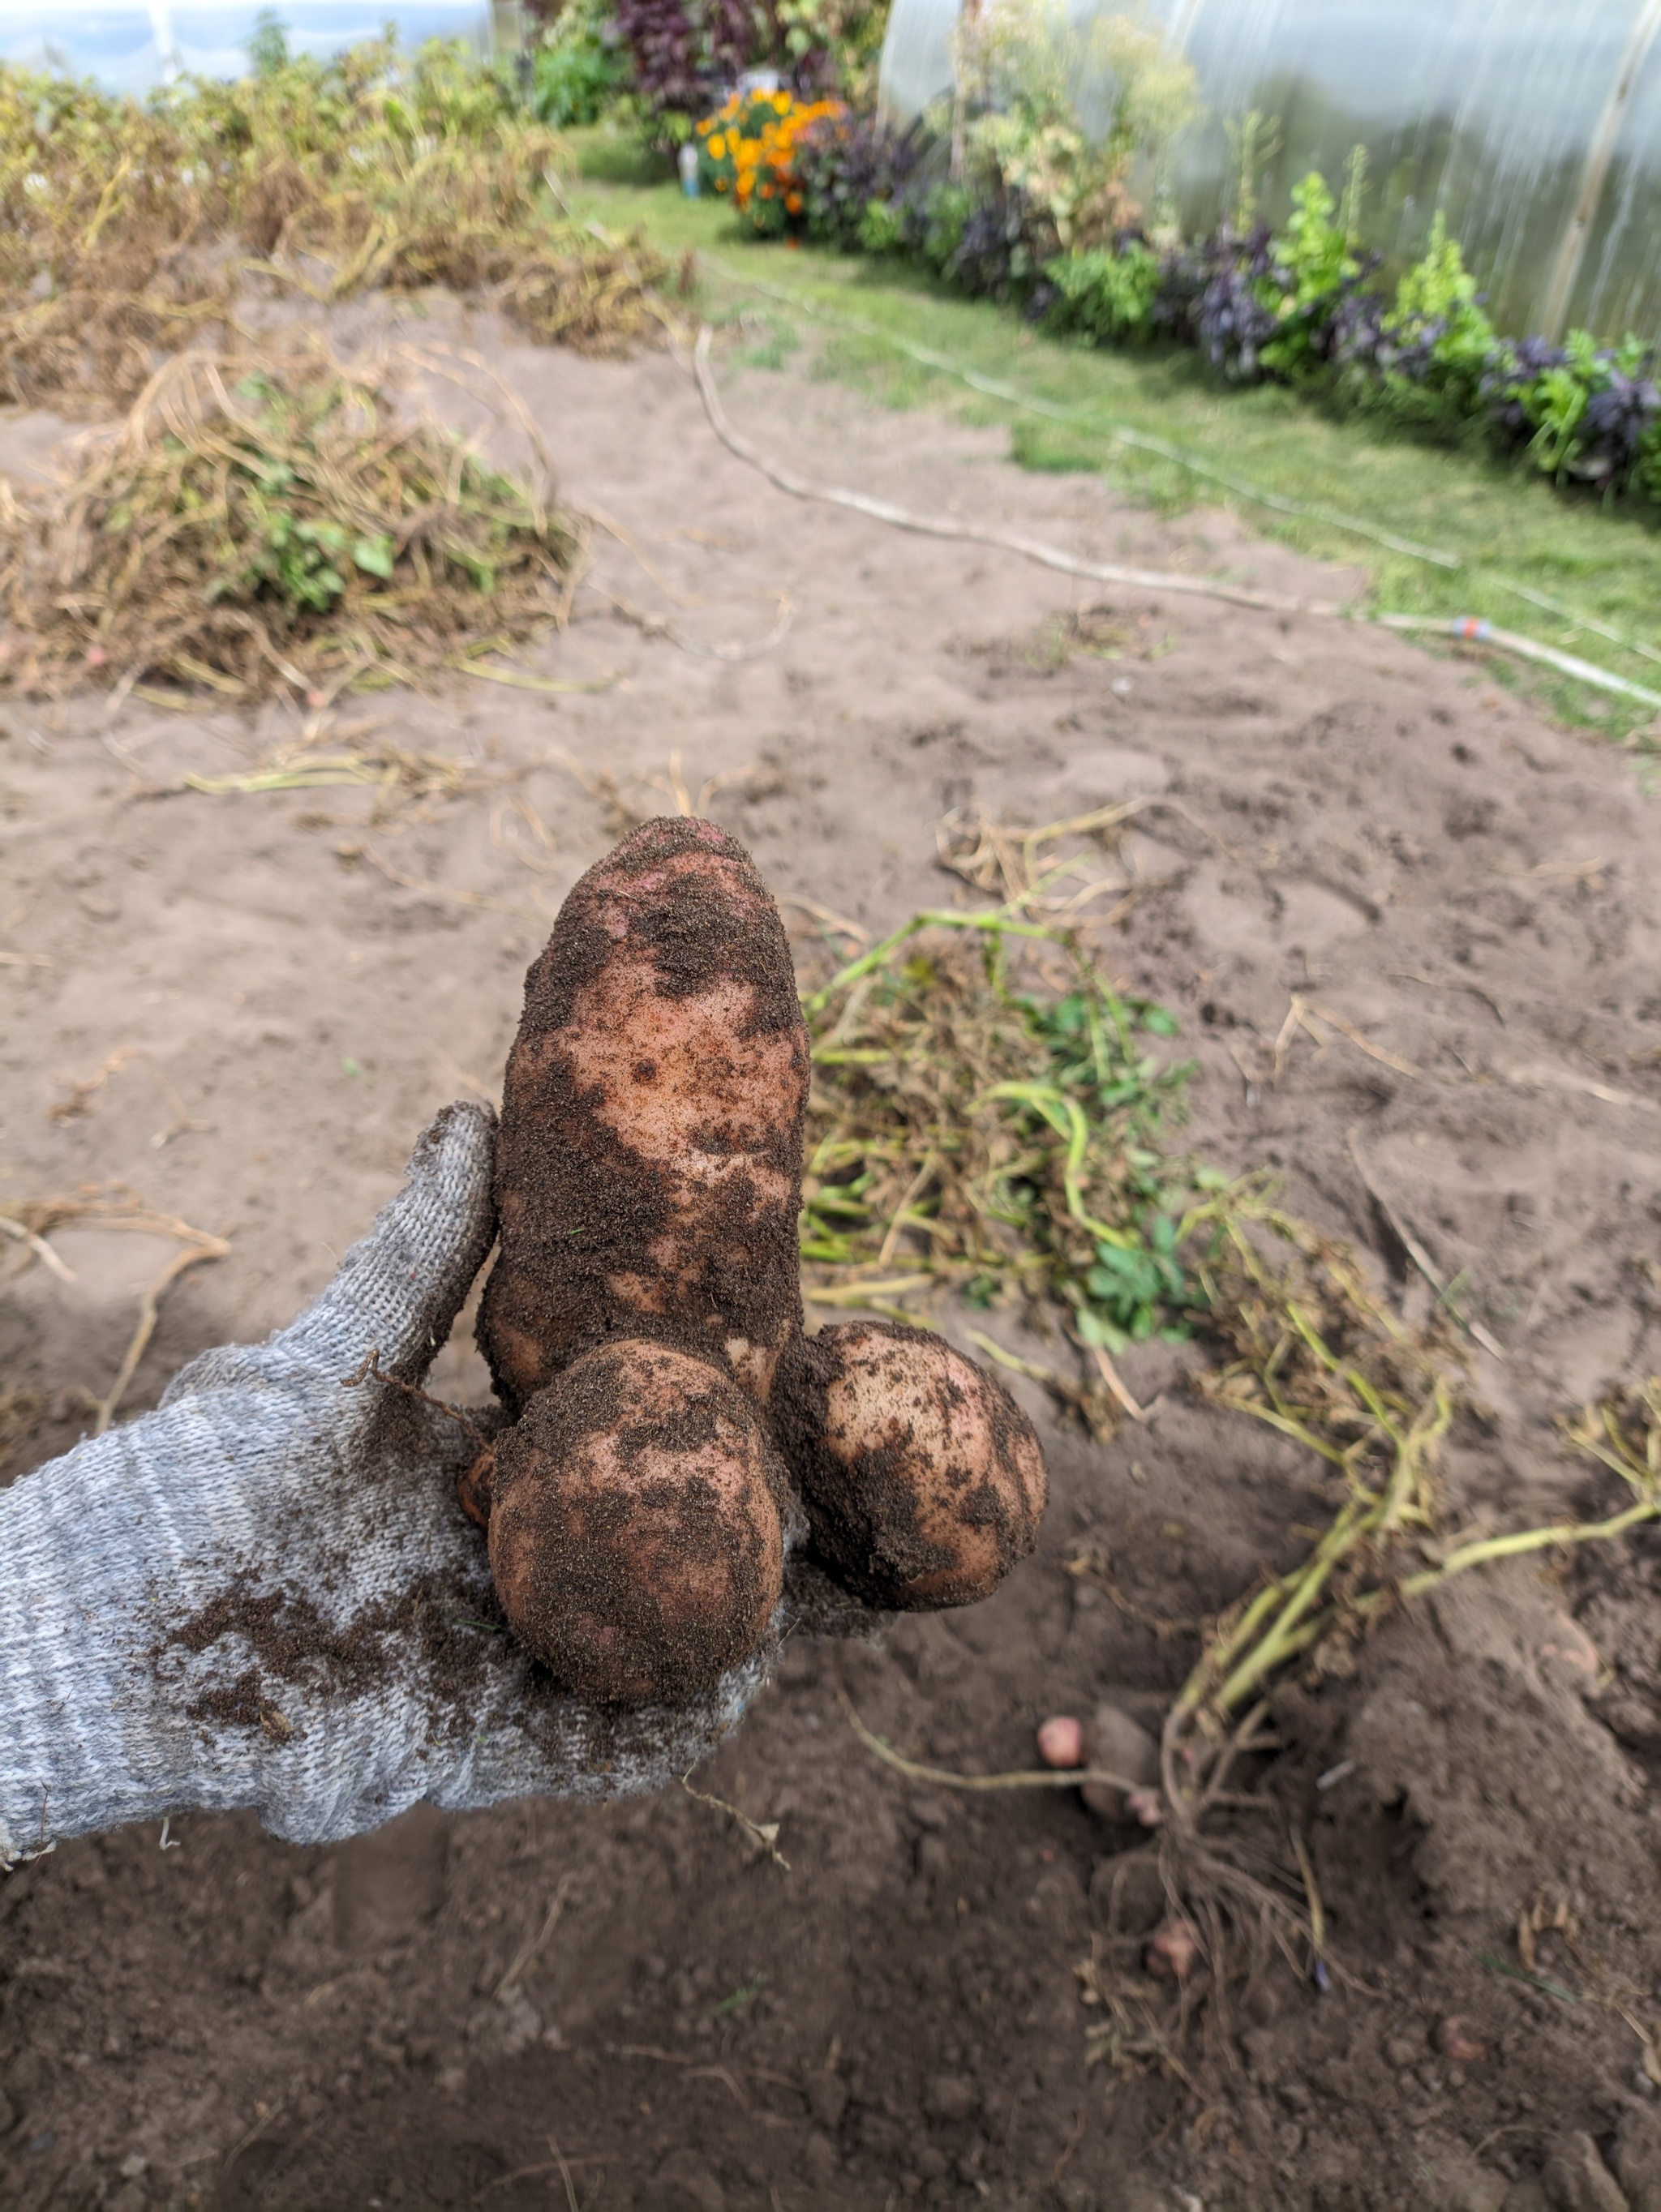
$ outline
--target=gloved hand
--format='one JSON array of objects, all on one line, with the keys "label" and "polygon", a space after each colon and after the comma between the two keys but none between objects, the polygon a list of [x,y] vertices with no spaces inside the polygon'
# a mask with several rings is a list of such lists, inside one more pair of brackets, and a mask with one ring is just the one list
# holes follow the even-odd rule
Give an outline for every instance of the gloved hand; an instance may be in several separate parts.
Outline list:
[{"label": "gloved hand", "polygon": [[532,1792],[594,1798],[658,1787],[700,1760],[743,1713],[792,1620],[836,1632],[859,1613],[798,1560],[767,1645],[697,1700],[632,1712],[585,1706],[560,1692],[501,1628],[483,1539],[457,1506],[454,1478],[478,1446],[464,1425],[381,1377],[420,1383],[494,1238],[490,1179],[494,1118],[486,1108],[457,1104],[442,1112],[418,1141],[405,1183],[315,1303],[264,1346],[210,1350],[180,1371],[156,1411],[81,1446],[0,1492],[0,1865],[73,1835],[186,1809],[256,1808],[267,1828],[291,1842],[326,1843],[379,1825],[423,1797],[455,1810]]}]

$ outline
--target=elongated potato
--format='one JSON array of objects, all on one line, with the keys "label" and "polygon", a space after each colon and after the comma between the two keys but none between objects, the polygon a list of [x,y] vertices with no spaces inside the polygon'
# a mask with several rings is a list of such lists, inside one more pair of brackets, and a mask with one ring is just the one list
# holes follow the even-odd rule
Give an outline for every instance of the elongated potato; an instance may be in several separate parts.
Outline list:
[{"label": "elongated potato", "polygon": [[646,823],[579,881],[563,906],[547,947],[527,975],[523,1018],[508,1065],[495,1170],[502,1249],[482,1301],[478,1334],[499,1393],[514,1411],[584,1350],[619,1335],[654,1335],[727,1364],[758,1401],[765,1401],[781,1351],[801,1327],[796,1234],[809,1055],[788,944],[775,902],[741,846],[711,823],[676,817]]},{"label": "elongated potato", "polygon": [[869,1603],[901,1609],[931,1609],[972,1603],[990,1594],[1014,1563],[1031,1550],[1049,1492],[1039,1443],[1029,1420],[995,1380],[933,1333],[891,1324],[855,1322],[799,1340],[780,1375],[773,1412],[781,1446],[802,1494],[816,1548],[836,1575]]},{"label": "elongated potato", "polygon": [[727,1376],[686,1353],[654,1341],[620,1340],[588,1352],[531,1400],[517,1425],[497,1443],[490,1487],[489,1545],[495,1585],[514,1633],[566,1687],[597,1701],[633,1705],[695,1694],[757,1647],[782,1589],[783,1550],[777,1475],[752,1402]]}]

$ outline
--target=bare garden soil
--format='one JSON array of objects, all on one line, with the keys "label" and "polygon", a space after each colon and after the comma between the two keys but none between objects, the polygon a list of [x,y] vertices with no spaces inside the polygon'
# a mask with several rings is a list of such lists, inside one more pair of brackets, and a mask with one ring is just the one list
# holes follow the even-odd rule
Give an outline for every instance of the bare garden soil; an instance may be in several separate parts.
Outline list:
[{"label": "bare garden soil", "polygon": [[[605,365],[521,347],[483,323],[470,330],[532,410],[576,501],[606,517],[571,629],[520,665],[610,688],[556,696],[478,683],[340,702],[325,749],[439,753],[465,771],[447,794],[344,786],[228,794],[182,785],[242,773],[295,733],[288,709],[179,715],[135,699],[0,703],[0,1203],[116,1183],[232,1245],[173,1287],[123,1412],[141,1410],[195,1352],[285,1322],[392,1190],[417,1130],[450,1097],[496,1092],[527,967],[565,890],[633,815],[674,810],[676,786],[745,842],[821,969],[825,912],[877,934],[958,888],[936,861],[936,823],[954,807],[1037,823],[1137,795],[1129,910],[1097,941],[1111,973],[1173,1010],[1196,1068],[1186,1142],[1221,1169],[1277,1168],[1288,1208],[1363,1250],[1381,1292],[1416,1316],[1428,1297],[1357,1164],[1506,1354],[1478,1351],[1439,1474],[1449,1524],[1522,1525],[1608,1507],[1613,1486],[1561,1440],[1557,1417],[1661,1367],[1661,890],[1654,814],[1627,756],[1547,723],[1478,662],[1435,658],[1358,626],[1084,587],[1001,552],[905,535],[782,495],[715,443],[686,372],[666,355]],[[1031,1765],[1035,1723],[1115,1691],[1152,1718],[1195,1658],[1194,1623],[1300,1555],[1332,1508],[1308,1454],[1184,1388],[1185,1353],[1149,1346],[1122,1364],[1149,1417],[1095,1444],[1024,1382],[1055,1485],[1040,1550],[983,1607],[904,1621],[874,1646],[802,1644],[697,1786],[780,1828],[781,1868],[721,1812],[679,1791],[596,1810],[530,1802],[465,1818],[422,1811],[335,1850],[292,1849],[244,1819],[193,1817],[70,1844],[0,1883],[0,2204],[9,2207],[540,2207],[793,2212],[928,2205],[1238,2212],[1593,2212],[1661,2208],[1661,2100],[1641,2062],[1661,2008],[1661,1543],[1644,1538],[1472,1575],[1379,1626],[1348,1678],[1287,1689],[1243,1835],[1305,1838],[1338,1969],[1323,1991],[1277,1956],[1158,2065],[1090,2064],[1079,1967],[1104,1933],[1119,1855],[1138,1844],[1062,1791],[976,1796],[912,1784],[861,1747],[842,1699],[914,1759],[983,1773]],[[807,377],[723,374],[734,419],[807,475],[1046,535],[1080,552],[1332,597],[1345,583],[1212,514],[1160,523],[1090,478],[1022,474],[992,434],[879,412]],[[17,1391],[1,1480],[69,1448],[121,1361],[141,1285],[175,1248],[85,1223],[57,1234],[73,1284],[37,1265],[0,1283],[0,1382]],[[0,422],[0,467],[40,466],[58,426],[38,416]],[[478,1401],[488,1389],[464,1322],[434,1386]],[[1162,1908],[1136,1869],[1117,1885],[1121,1924]],[[1012,1316],[941,1314],[1033,1352]],[[1543,1923],[1526,1980],[1518,1916]]]}]

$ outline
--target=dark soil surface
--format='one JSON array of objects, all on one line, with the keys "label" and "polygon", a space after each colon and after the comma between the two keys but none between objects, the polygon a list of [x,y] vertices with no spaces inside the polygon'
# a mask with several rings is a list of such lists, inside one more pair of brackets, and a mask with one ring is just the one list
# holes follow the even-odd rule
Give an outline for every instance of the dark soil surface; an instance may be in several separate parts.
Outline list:
[{"label": "dark soil surface", "polygon": [[[697,1788],[779,1828],[782,1868],[723,1810],[678,1791],[599,1810],[535,1802],[462,1818],[423,1810],[334,1850],[292,1849],[240,1818],[191,1817],[69,1844],[0,1883],[0,2204],[9,2207],[447,2207],[857,2212],[916,2204],[1136,2212],[1615,2212],[1661,2208],[1661,2105],[1643,2061],[1661,2008],[1661,1545],[1643,1536],[1472,1576],[1383,1623],[1348,1679],[1281,1695],[1279,1754],[1242,1776],[1273,1808],[1229,1817],[1266,1851],[1305,1838],[1337,1969],[1324,1991],[1275,1954],[1221,2016],[1202,2005],[1168,2057],[1094,2063],[1079,1966],[1163,1910],[1127,1831],[1061,1791],[975,1796],[909,1782],[861,1747],[843,1699],[914,1759],[987,1772],[1031,1765],[1035,1723],[1114,1692],[1148,1722],[1194,1660],[1193,1623],[1299,1555],[1331,1508],[1298,1447],[1189,1395],[1167,1348],[1123,1363],[1150,1418],[1097,1446],[1017,1382],[1048,1449],[1054,1496],[1037,1551],[984,1605],[900,1621],[877,1645],[800,1643]],[[391,1190],[418,1127],[447,1097],[497,1088],[532,958],[564,892],[635,813],[661,813],[676,785],[744,841],[802,932],[826,908],[875,934],[954,890],[935,860],[939,817],[970,805],[1030,823],[1147,795],[1125,853],[1141,893],[1101,948],[1114,973],[1174,1010],[1197,1066],[1189,1140],[1222,1169],[1279,1168],[1289,1208],[1360,1248],[1384,1295],[1420,1316],[1429,1297],[1356,1164],[1492,1334],[1440,1468],[1449,1525],[1516,1526],[1609,1507],[1617,1486],[1561,1440],[1559,1416],[1661,1367],[1661,912],[1654,814],[1625,757],[1547,724],[1486,669],[1351,628],[1186,600],[1081,594],[1050,571],[788,501],[714,445],[689,380],[666,356],[606,367],[513,347],[479,330],[586,499],[646,551],[676,604],[606,538],[596,582],[668,625],[646,635],[594,591],[538,668],[614,687],[554,698],[493,687],[347,704],[327,741],[442,752],[468,771],[459,796],[334,788],[222,796],[179,788],[183,772],[237,773],[294,730],[283,716],[0,705],[0,1198],[119,1182],[233,1243],[172,1289],[124,1411],[150,1404],[188,1356],[287,1321]],[[865,410],[833,386],[758,374],[732,382],[733,416],[801,470],[924,507],[993,515],[1084,551],[1331,594],[1335,581],[1213,515],[1160,524],[1089,480],[1022,475],[991,435]],[[73,1443],[171,1247],[74,1226],[55,1238],[76,1281],[6,1258],[0,1317],[9,1476]],[[435,1369],[435,1389],[483,1401],[469,1313]],[[1105,1554],[1120,1602],[1065,1568],[1084,1544]],[[745,659],[709,652],[766,638],[787,594],[793,626]],[[46,448],[39,416],[17,424],[19,469]],[[1542,1923],[1530,1983],[1517,1942],[1520,1917]]]}]

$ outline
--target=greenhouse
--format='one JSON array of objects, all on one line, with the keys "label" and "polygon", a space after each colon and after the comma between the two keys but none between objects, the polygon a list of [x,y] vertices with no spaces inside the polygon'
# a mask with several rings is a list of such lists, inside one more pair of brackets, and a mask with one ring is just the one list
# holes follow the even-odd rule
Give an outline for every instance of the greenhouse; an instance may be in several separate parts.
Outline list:
[{"label": "greenhouse", "polygon": [[[1365,148],[1368,183],[1363,226],[1368,243],[1396,263],[1421,252],[1439,211],[1484,286],[1498,325],[1554,337],[1575,325],[1611,340],[1630,330],[1653,339],[1661,325],[1661,0],[1160,0],[1152,11],[1195,68],[1205,111],[1171,151],[1169,185],[1184,231],[1208,231],[1234,204],[1243,142],[1256,139],[1262,214],[1272,221],[1286,216],[1293,185],[1312,167],[1335,180],[1357,145]],[[955,0],[895,0],[882,57],[882,104],[894,121],[908,123],[950,91]]]},{"label": "greenhouse", "polygon": [[[170,5],[170,0],[128,0],[126,4],[44,10],[35,0],[0,0],[0,63],[94,80],[111,91],[140,94],[179,73],[234,78],[246,68],[249,41],[265,8],[257,0],[213,0],[213,4]],[[280,11],[289,48],[296,53],[333,54],[376,37],[391,23],[403,46],[412,47],[432,37],[463,40],[483,53],[519,45],[517,0],[289,0]]]}]

